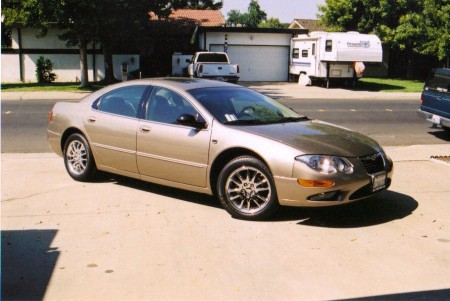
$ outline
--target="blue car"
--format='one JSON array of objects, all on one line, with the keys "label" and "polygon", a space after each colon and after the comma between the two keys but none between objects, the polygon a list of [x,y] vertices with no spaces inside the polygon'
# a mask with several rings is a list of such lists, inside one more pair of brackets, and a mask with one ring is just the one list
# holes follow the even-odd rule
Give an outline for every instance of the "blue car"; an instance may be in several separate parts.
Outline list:
[{"label": "blue car", "polygon": [[450,132],[450,69],[446,68],[437,68],[433,69],[426,82],[421,97],[422,104],[418,112],[419,116],[430,122],[435,126],[439,125],[446,131]]}]

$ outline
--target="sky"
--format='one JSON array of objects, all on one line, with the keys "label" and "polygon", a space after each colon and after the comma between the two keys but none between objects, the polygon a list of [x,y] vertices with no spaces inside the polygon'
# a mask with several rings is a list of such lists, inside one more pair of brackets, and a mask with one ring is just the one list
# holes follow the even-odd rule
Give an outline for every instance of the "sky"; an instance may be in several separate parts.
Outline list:
[{"label": "sky", "polygon": [[[316,14],[318,13],[317,4],[325,4],[325,0],[257,0],[262,10],[266,12],[268,18],[278,18],[283,23],[290,23],[295,19],[316,19]],[[242,13],[247,12],[247,10],[250,0],[223,0],[223,7],[221,11],[225,18],[228,18],[227,13],[233,9],[237,9]]]}]

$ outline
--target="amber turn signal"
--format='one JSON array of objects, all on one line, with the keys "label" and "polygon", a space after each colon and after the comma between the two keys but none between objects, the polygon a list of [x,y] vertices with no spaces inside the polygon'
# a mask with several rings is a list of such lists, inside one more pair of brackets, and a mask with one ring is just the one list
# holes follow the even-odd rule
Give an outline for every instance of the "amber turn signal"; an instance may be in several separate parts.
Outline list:
[{"label": "amber turn signal", "polygon": [[297,179],[298,184],[301,186],[306,187],[325,188],[331,187],[335,185],[335,182],[333,181],[319,180],[311,180],[301,179]]}]

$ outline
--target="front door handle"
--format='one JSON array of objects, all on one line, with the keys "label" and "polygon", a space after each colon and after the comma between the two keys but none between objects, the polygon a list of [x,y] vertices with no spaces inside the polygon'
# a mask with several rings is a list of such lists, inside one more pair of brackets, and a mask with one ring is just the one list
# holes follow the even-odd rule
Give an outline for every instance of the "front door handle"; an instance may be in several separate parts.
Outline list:
[{"label": "front door handle", "polygon": [[96,118],[92,116],[90,116],[89,118],[88,116],[88,121],[89,123],[93,123],[96,122]]},{"label": "front door handle", "polygon": [[147,133],[151,131],[151,128],[148,126],[140,126],[140,131],[143,133]]}]

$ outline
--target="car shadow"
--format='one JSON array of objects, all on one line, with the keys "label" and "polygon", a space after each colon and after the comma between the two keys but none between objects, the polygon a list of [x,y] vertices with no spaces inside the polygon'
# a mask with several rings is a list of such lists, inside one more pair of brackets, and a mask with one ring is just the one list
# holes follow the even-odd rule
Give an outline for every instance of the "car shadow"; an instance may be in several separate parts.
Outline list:
[{"label": "car shadow", "polygon": [[1,273],[2,275],[1,300],[43,300],[45,293],[54,270],[60,253],[56,248],[51,248],[50,246],[58,231],[53,229],[48,230],[11,230],[1,231]]},{"label": "car shadow", "polygon": [[429,131],[428,133],[431,135],[435,136],[437,138],[446,142],[450,142],[450,132],[443,130],[438,130],[434,131]]},{"label": "car shadow", "polygon": [[407,217],[418,208],[418,203],[414,199],[407,195],[392,191],[386,191],[367,199],[341,206],[305,208],[282,207],[273,219],[275,221],[279,221],[300,220],[297,225],[331,228],[356,228],[365,227],[382,224]]},{"label": "car shadow", "polygon": [[105,177],[105,181],[112,182],[118,185],[125,186],[131,188],[140,190],[145,192],[152,193],[183,201],[206,206],[223,209],[219,202],[216,198],[210,195],[199,193],[189,191],[170,187],[156,184],[135,179],[114,175],[110,175],[110,177]]},{"label": "car shadow", "polygon": [[[418,203],[412,197],[396,192],[388,190],[367,199],[345,205],[325,207],[314,207],[304,208],[283,206],[279,208],[275,215],[264,222],[275,222],[294,221],[299,220],[298,225],[332,228],[355,228],[366,227],[385,223],[407,217],[418,208]],[[131,188],[172,198],[178,201],[183,201],[214,208],[224,210],[217,198],[213,196],[151,183],[130,178],[114,175],[105,178],[105,182],[114,182],[115,184]]]}]

